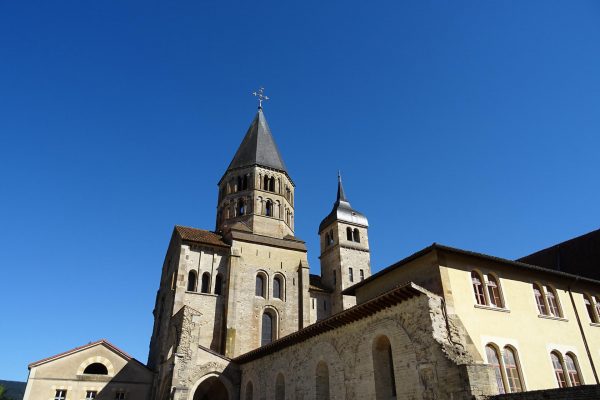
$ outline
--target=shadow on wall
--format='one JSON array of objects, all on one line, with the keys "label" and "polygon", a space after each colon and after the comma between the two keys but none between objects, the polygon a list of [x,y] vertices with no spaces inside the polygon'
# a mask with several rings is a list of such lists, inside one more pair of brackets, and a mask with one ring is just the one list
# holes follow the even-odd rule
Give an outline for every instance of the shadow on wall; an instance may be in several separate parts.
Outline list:
[{"label": "shadow on wall", "polygon": [[[97,365],[106,368],[101,364],[92,364],[86,368],[84,375],[77,376],[81,381],[96,382],[100,382],[105,383],[105,387],[96,393],[95,399],[100,400],[148,400],[151,386],[151,375],[145,374],[140,372],[140,366],[143,365],[138,362],[130,359],[125,366],[115,375],[111,377],[106,374],[103,369],[93,370]],[[87,390],[84,398],[92,398]]]}]

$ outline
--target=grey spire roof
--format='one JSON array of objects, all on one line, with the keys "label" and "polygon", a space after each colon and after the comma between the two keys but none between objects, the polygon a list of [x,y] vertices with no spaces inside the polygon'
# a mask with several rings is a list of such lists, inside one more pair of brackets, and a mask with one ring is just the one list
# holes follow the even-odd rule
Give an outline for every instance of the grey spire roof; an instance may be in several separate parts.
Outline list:
[{"label": "grey spire roof", "polygon": [[228,170],[254,165],[258,165],[272,168],[287,173],[285,165],[273,137],[261,107],[259,109],[246,134],[230,164]]},{"label": "grey spire roof", "polygon": [[323,219],[319,226],[319,234],[327,227],[331,224],[336,221],[346,222],[352,224],[368,227],[368,220],[363,214],[353,209],[350,204],[345,194],[342,183],[341,175],[338,172],[338,181],[337,198],[332,210],[328,216]]}]

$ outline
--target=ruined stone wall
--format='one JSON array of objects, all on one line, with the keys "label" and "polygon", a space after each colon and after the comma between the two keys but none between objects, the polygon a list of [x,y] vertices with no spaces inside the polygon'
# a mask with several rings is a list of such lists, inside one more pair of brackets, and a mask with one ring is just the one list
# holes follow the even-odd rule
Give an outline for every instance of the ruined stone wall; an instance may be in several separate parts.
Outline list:
[{"label": "ruined stone wall", "polygon": [[274,399],[276,377],[281,373],[285,381],[285,398],[302,399],[314,399],[316,388],[316,367],[321,360],[328,365],[330,399],[376,399],[373,357],[373,342],[384,334],[389,339],[392,351],[397,399],[450,399],[454,400],[480,398],[494,393],[494,380],[491,368],[483,364],[475,364],[466,351],[460,337],[450,337],[440,298],[422,295],[360,320],[293,345],[274,353],[241,365],[241,398],[245,398],[249,381],[254,389],[253,399]]}]

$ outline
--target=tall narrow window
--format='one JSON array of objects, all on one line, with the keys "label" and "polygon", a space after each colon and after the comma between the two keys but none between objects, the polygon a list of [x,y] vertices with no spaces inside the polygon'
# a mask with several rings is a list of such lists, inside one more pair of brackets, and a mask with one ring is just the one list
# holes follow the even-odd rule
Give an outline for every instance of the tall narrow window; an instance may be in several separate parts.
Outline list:
[{"label": "tall narrow window", "polygon": [[346,230],[347,235],[347,239],[348,241],[352,241],[353,239],[352,229],[349,227],[347,227]]},{"label": "tall narrow window", "polygon": [[267,311],[263,312],[262,321],[261,344],[263,346],[269,344],[273,341],[274,337],[274,325],[273,316]]},{"label": "tall narrow window", "polygon": [[337,281],[337,274],[335,270],[333,272],[333,282],[334,286],[336,285]]},{"label": "tall narrow window", "polygon": [[388,400],[392,397],[396,396],[395,378],[391,345],[389,339],[385,336],[381,336],[373,342],[373,368],[375,376],[375,396],[377,400]]},{"label": "tall narrow window", "polygon": [[246,389],[245,400],[253,400],[253,394],[254,390],[253,388],[253,384],[250,380],[246,385]]},{"label": "tall narrow window", "polygon": [[503,379],[502,374],[499,355],[498,354],[498,350],[493,346],[488,344],[486,347],[486,353],[489,364],[493,367],[495,375],[497,387],[498,387],[498,392],[501,394],[507,393],[506,392],[505,384]]},{"label": "tall narrow window", "polygon": [[503,308],[503,302],[501,297],[500,290],[497,279],[493,275],[489,274],[488,277],[488,282],[487,282],[489,298],[492,305],[499,308]]},{"label": "tall narrow window", "polygon": [[275,400],[285,400],[285,379],[283,375],[284,374],[279,373],[277,376],[276,380],[275,391]]},{"label": "tall narrow window", "polygon": [[204,293],[209,293],[210,287],[210,274],[207,272],[206,272],[202,275],[201,288],[201,292]]},{"label": "tall narrow window", "polygon": [[551,358],[555,374],[558,384],[560,388],[567,387],[566,375],[565,372],[564,367],[560,358],[560,355],[556,352],[551,352]]},{"label": "tall narrow window", "polygon": [[56,389],[54,400],[64,400],[66,399],[67,391],[68,390],[62,389],[58,389],[57,391]]},{"label": "tall narrow window", "polygon": [[551,286],[546,286],[546,297],[549,310],[551,315],[557,317],[561,317],[559,308],[558,301],[554,288],[550,287]]},{"label": "tall narrow window", "polygon": [[354,282],[353,269],[351,268],[349,268],[349,278],[350,282]]},{"label": "tall narrow window", "polygon": [[215,288],[214,293],[217,295],[222,295],[223,291],[223,281],[222,276],[220,273],[216,275],[215,282]]},{"label": "tall narrow window", "polygon": [[[593,296],[592,299],[595,306],[596,314],[597,315],[600,317],[600,302],[597,296]],[[598,322],[600,322],[600,321],[596,320]]]},{"label": "tall narrow window", "polygon": [[316,388],[316,400],[330,400],[329,377],[329,373],[327,364],[323,361],[320,361],[317,366],[316,371],[316,377],[315,382]]},{"label": "tall narrow window", "polygon": [[589,318],[592,323],[597,323],[597,319],[595,314],[594,311],[594,307],[592,298],[588,294],[584,295],[584,302]]},{"label": "tall narrow window", "polygon": [[474,270],[471,274],[473,289],[477,304],[482,305],[486,305],[485,297],[481,276],[475,271]]},{"label": "tall narrow window", "polygon": [[265,297],[264,279],[262,275],[257,275],[256,278],[256,287],[255,294],[256,296]]},{"label": "tall narrow window", "polygon": [[361,268],[359,272],[360,274],[360,280],[363,281],[364,279],[364,272]]},{"label": "tall narrow window", "polygon": [[570,380],[571,386],[580,386],[582,383],[575,355],[571,353],[567,353],[564,358],[568,375]]},{"label": "tall narrow window", "polygon": [[265,206],[265,215],[268,216],[273,216],[273,204],[271,200],[267,200]]},{"label": "tall narrow window", "polygon": [[506,375],[508,383],[509,388],[511,393],[518,392],[522,391],[521,377],[517,362],[516,354],[515,350],[508,346],[504,348],[504,353],[503,357]]},{"label": "tall narrow window", "polygon": [[273,177],[271,177],[269,181],[269,191],[274,192],[275,190],[275,178]]},{"label": "tall narrow window", "polygon": [[237,190],[235,191],[241,191],[242,189],[242,177],[238,177],[237,180],[237,184],[236,188]]},{"label": "tall narrow window", "polygon": [[331,229],[329,232],[329,237],[328,241],[331,246],[334,243],[334,239],[333,232]]},{"label": "tall narrow window", "polygon": [[248,175],[244,175],[242,182],[242,190],[247,190],[248,188]]},{"label": "tall narrow window", "polygon": [[548,314],[543,295],[542,288],[537,284],[533,284],[534,295],[535,297],[537,307],[540,314],[541,315],[546,315]]},{"label": "tall narrow window", "polygon": [[360,235],[359,230],[355,228],[353,231],[353,241],[359,243],[360,243]]},{"label": "tall narrow window", "polygon": [[120,390],[115,393],[115,400],[125,400],[125,391],[121,390]]},{"label": "tall narrow window", "polygon": [[282,299],[281,280],[282,279],[278,276],[276,276],[273,280],[273,298]]},{"label": "tall narrow window", "polygon": [[197,289],[197,275],[196,271],[191,270],[188,274],[187,291],[195,292]]},{"label": "tall narrow window", "polygon": [[269,180],[268,176],[264,176],[263,183],[263,190],[268,191],[269,189]]},{"label": "tall narrow window", "polygon": [[246,207],[244,199],[239,199],[237,205],[237,216],[241,216],[245,215],[246,211]]}]

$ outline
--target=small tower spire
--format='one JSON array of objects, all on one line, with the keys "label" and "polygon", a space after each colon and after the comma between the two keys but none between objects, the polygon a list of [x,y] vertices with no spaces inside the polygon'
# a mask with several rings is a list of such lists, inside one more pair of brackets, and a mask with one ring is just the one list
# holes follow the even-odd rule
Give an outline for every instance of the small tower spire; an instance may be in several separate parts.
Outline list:
[{"label": "small tower spire", "polygon": [[338,169],[338,182],[337,201],[335,202],[339,203],[341,201],[347,202],[347,201],[343,187],[342,182],[341,172]]}]

